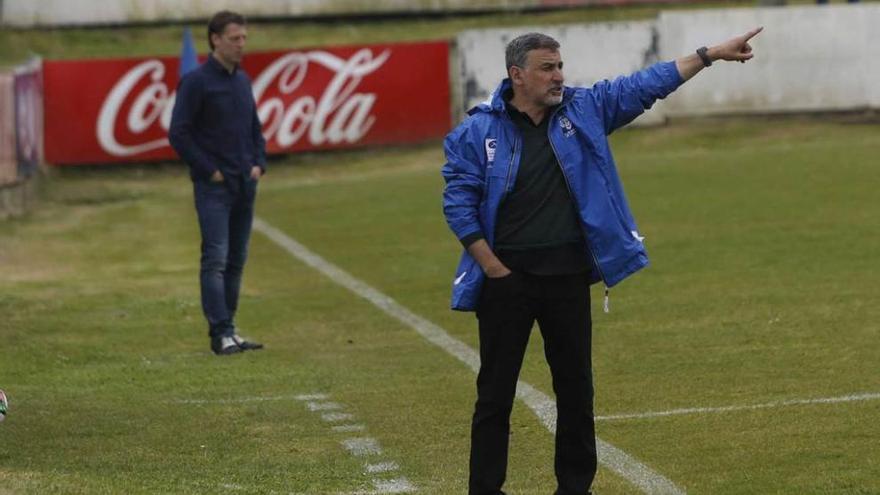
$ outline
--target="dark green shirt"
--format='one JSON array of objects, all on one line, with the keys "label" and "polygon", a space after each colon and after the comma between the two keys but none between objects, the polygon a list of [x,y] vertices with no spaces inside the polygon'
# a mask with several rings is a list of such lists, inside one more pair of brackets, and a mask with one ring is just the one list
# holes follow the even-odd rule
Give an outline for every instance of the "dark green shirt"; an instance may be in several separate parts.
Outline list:
[{"label": "dark green shirt", "polygon": [[495,236],[495,251],[504,264],[513,270],[542,275],[555,275],[581,273],[592,269],[592,261],[584,241],[584,233],[567,184],[548,137],[548,125],[553,108],[540,123],[535,124],[528,115],[519,111],[508,102],[507,110],[510,117],[520,132],[522,143],[520,163],[513,189],[503,200],[499,208]]}]

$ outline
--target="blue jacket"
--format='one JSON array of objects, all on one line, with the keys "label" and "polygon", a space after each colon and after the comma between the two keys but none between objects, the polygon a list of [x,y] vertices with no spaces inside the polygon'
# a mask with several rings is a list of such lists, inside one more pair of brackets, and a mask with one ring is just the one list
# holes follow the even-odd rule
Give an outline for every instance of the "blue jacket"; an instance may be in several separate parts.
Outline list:
[{"label": "blue jacket", "polygon": [[[662,62],[628,76],[623,76],[611,81],[602,81],[589,88],[565,88],[562,103],[550,116],[548,131],[550,141],[561,167],[583,226],[588,249],[584,256],[593,256],[598,272],[593,282],[602,280],[609,288],[648,264],[647,254],[625,197],[606,136],[632,120],[680,86],[683,82],[674,62]],[[447,135],[444,144],[447,161],[442,170],[446,185],[443,197],[444,214],[451,229],[460,240],[475,233],[481,233],[489,245],[493,246],[498,207],[514,185],[519,165],[522,140],[515,126],[507,115],[503,96],[511,85],[506,78],[487,100],[470,111],[467,119]],[[480,265],[464,250],[453,283],[451,307],[456,310],[475,310],[484,278]]]},{"label": "blue jacket", "polygon": [[266,151],[249,77],[238,67],[231,74],[212,56],[208,56],[206,62],[183,77],[179,83],[169,131],[169,141],[180,157],[189,165],[192,179],[206,180],[218,169],[226,177],[249,176],[252,166],[259,166],[265,173]]}]

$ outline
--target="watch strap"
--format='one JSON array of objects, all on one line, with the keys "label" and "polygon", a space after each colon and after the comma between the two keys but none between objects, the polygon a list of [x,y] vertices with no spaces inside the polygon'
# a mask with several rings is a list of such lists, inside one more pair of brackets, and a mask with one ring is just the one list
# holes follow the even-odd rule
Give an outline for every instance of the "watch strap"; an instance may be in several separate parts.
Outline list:
[{"label": "watch strap", "polygon": [[708,48],[704,46],[697,49],[696,52],[700,58],[704,66],[704,67],[708,67],[712,65],[712,61],[707,53]]}]

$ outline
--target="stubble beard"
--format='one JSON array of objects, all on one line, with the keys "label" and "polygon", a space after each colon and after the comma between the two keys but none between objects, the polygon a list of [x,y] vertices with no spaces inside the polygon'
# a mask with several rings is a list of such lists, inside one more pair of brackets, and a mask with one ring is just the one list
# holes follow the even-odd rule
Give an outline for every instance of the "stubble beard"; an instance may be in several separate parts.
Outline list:
[{"label": "stubble beard", "polygon": [[562,94],[558,95],[547,95],[547,96],[544,101],[545,105],[550,106],[554,106],[558,105],[562,102],[563,98]]}]

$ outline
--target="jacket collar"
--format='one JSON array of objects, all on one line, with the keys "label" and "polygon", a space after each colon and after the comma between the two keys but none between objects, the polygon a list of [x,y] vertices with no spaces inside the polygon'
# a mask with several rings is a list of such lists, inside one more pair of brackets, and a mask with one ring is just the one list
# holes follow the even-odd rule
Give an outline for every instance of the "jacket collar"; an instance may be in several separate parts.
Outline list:
[{"label": "jacket collar", "polygon": [[[506,102],[504,98],[505,93],[512,89],[512,84],[509,78],[505,78],[488,97],[488,98],[468,111],[468,115],[473,115],[480,112],[487,113],[501,112],[502,113],[506,111]],[[564,85],[563,90],[563,100],[560,106],[565,106],[571,99],[574,93],[574,89]]]},{"label": "jacket collar", "polygon": [[209,53],[206,62],[210,68],[216,72],[221,73],[225,75],[234,75],[238,72],[239,68],[238,64],[235,65],[231,73],[214,57],[213,53]]}]

